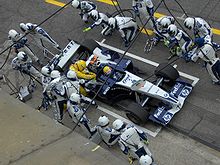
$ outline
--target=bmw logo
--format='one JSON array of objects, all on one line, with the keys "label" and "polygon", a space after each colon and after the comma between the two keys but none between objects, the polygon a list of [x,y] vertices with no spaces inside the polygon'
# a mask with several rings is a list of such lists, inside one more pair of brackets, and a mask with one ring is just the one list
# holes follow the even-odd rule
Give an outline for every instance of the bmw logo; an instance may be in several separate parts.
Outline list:
[{"label": "bmw logo", "polygon": [[181,93],[184,97],[189,95],[189,93],[190,93],[188,89],[184,89]]}]

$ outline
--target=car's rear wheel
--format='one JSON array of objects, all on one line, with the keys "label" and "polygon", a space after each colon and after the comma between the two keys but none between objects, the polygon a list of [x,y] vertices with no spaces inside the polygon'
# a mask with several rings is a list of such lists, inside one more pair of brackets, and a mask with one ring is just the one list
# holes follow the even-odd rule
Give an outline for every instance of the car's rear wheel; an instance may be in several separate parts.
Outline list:
[{"label": "car's rear wheel", "polygon": [[164,78],[173,82],[174,82],[180,77],[179,72],[171,65],[166,63],[162,63],[156,68],[155,73],[155,75],[159,78]]},{"label": "car's rear wheel", "polygon": [[83,41],[81,45],[85,48],[91,53],[93,52],[95,48],[99,47],[100,49],[100,46],[95,40],[91,39],[87,39]]}]

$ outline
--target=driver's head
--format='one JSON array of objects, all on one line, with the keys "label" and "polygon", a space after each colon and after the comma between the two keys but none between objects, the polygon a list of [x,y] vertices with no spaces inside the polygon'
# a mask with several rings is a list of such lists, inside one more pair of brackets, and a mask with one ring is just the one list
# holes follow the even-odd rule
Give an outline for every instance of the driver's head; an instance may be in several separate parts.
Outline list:
[{"label": "driver's head", "polygon": [[103,69],[103,73],[106,75],[109,75],[111,73],[112,69],[111,67],[107,66],[106,65]]}]

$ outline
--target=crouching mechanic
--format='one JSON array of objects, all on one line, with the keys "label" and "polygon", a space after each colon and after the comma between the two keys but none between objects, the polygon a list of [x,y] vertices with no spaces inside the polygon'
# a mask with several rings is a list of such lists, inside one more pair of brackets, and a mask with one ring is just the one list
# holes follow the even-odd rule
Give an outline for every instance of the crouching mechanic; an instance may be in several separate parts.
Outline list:
[{"label": "crouching mechanic", "polygon": [[23,73],[29,75],[34,76],[32,77],[39,78],[39,80],[42,76],[42,74],[32,65],[32,61],[30,57],[25,53],[23,52],[19,52],[15,58],[13,59],[11,64],[13,69],[18,70]]},{"label": "crouching mechanic", "polygon": [[92,25],[87,28],[84,29],[83,32],[86,32],[92,29],[97,26],[101,25],[103,30],[101,32],[102,35],[107,36],[112,34],[112,30],[108,25],[108,18],[109,20],[108,16],[103,13],[101,13],[96,10],[91,10],[93,11],[89,12],[89,16],[91,16],[91,18],[95,21]]},{"label": "crouching mechanic", "polygon": [[72,93],[67,103],[67,109],[74,123],[78,123],[78,124],[83,131],[89,139],[95,132],[96,134],[96,129],[91,127],[90,121],[86,116],[84,113],[85,111],[80,105],[81,101],[81,97],[80,95],[76,93]]},{"label": "crouching mechanic", "polygon": [[151,39],[154,43],[154,45],[157,45],[159,41],[169,40],[168,27],[169,25],[174,24],[175,20],[173,17],[169,16],[163,16],[159,18],[155,21],[154,28],[154,32],[156,35],[157,36]]},{"label": "crouching mechanic", "polygon": [[190,37],[183,31],[180,29],[178,29],[176,25],[172,24],[168,26],[168,32],[170,39],[167,41],[165,41],[165,45],[169,48],[172,55],[176,55],[180,56],[183,55],[189,51],[192,45],[192,41]]},{"label": "crouching mechanic", "polygon": [[84,22],[87,23],[88,23],[89,12],[93,11],[91,10],[96,10],[97,8],[97,7],[94,3],[89,1],[85,1],[73,0],[71,6],[72,4],[72,7],[80,10],[80,14],[79,14]]},{"label": "crouching mechanic", "polygon": [[113,17],[109,18],[108,23],[111,28],[114,29],[118,30],[120,33],[122,38],[123,38],[125,45],[125,47],[128,47],[130,43],[134,38],[137,32],[138,28],[137,23],[132,19],[134,18],[129,17],[125,17],[115,16],[117,17]]},{"label": "crouching mechanic", "polygon": [[195,43],[198,47],[199,49],[197,53],[193,54],[189,59],[195,62],[200,58],[205,62],[205,65],[208,72],[212,79],[213,84],[220,85],[220,60],[217,56],[212,44],[208,41],[207,41],[203,38],[197,38],[196,40],[195,38]]},{"label": "crouching mechanic", "polygon": [[142,131],[131,125],[127,125],[119,119],[116,119],[113,123],[113,129],[114,129],[119,132],[121,132],[120,138],[118,142],[119,142],[120,147],[124,154],[128,155],[128,158],[131,164],[135,159],[137,159],[139,160],[142,155],[150,155],[148,156],[152,157],[152,155],[146,144],[148,144],[148,142],[147,135]]},{"label": "crouching mechanic", "polygon": [[61,50],[61,49],[57,43],[57,42],[54,41],[46,31],[37,25],[36,24],[28,23],[24,24],[26,23],[20,23],[20,27],[23,32],[31,34],[39,47],[43,49],[45,49],[46,48],[43,43],[43,41],[45,41],[49,43],[56,49]]},{"label": "crouching mechanic", "polygon": [[210,25],[203,19],[199,17],[187,17],[184,22],[184,26],[188,29],[193,31],[195,38],[204,38],[205,40],[209,40],[209,42],[211,42],[215,50],[216,51],[220,50],[220,45],[212,41],[213,37],[213,33]]},{"label": "crouching mechanic", "polygon": [[13,46],[15,53],[21,52],[22,51],[26,53],[32,60],[39,63],[40,64],[41,64],[39,58],[35,55],[34,54],[27,44],[27,40],[28,41],[26,37],[22,37],[22,35],[13,29],[11,29],[8,33],[8,39],[12,41],[13,42]]},{"label": "crouching mechanic", "polygon": [[110,147],[111,146],[115,144],[116,144],[119,139],[120,135],[120,132],[115,131],[115,130],[110,128],[108,125],[109,125],[109,121],[108,117],[104,116],[100,116],[98,120],[98,125],[96,126],[97,132],[101,137],[103,142],[108,146]]}]

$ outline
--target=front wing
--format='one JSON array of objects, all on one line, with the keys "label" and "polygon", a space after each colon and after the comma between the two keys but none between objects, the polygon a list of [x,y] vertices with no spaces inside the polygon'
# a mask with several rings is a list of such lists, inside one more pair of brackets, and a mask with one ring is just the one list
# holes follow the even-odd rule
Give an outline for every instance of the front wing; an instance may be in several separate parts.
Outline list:
[{"label": "front wing", "polygon": [[183,105],[185,100],[189,95],[191,93],[192,89],[193,88],[191,84],[185,83],[186,82],[177,81],[176,83],[169,93],[171,95],[179,100],[180,104],[175,106],[169,106],[165,105],[165,104],[157,108],[154,112],[154,113],[149,116],[149,119],[157,123],[164,125],[164,126],[168,124],[176,113],[180,111]]}]

